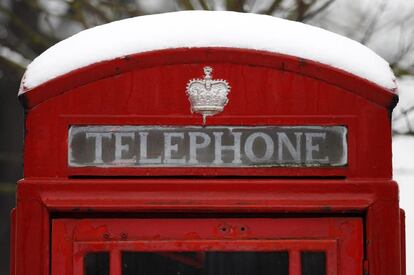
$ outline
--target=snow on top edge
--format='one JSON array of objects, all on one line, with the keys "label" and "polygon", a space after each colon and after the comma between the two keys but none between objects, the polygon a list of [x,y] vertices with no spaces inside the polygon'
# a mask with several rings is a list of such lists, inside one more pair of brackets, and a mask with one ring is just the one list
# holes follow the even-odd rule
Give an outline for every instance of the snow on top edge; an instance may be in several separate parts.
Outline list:
[{"label": "snow on top edge", "polygon": [[368,48],[357,42],[340,35],[315,27],[301,23],[264,15],[251,14],[222,11],[183,11],[177,12],[143,16],[117,21],[82,31],[56,44],[37,57],[27,68],[20,87],[19,95],[48,81],[77,69],[99,62],[113,59],[132,54],[157,50],[177,48],[230,47],[265,51],[289,55],[311,60],[343,70],[372,82],[393,92],[396,88],[395,77],[386,61]]}]

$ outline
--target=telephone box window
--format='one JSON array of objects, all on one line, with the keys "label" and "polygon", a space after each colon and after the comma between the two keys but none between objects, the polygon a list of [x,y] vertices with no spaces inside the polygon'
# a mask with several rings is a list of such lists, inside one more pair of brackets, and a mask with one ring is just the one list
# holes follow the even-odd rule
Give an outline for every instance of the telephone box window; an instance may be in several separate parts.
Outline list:
[{"label": "telephone box window", "polygon": [[84,261],[85,275],[109,275],[109,253],[107,252],[96,252],[92,253],[89,253],[84,257]]},{"label": "telephone box window", "polygon": [[301,256],[302,275],[326,275],[326,254],[323,252],[303,252],[302,251]]},{"label": "telephone box window", "polygon": [[159,252],[155,253],[133,252],[124,252],[122,255],[122,275],[157,275],[161,274],[166,275],[288,275],[289,269],[289,261],[288,252],[189,252],[182,253],[180,252]]}]

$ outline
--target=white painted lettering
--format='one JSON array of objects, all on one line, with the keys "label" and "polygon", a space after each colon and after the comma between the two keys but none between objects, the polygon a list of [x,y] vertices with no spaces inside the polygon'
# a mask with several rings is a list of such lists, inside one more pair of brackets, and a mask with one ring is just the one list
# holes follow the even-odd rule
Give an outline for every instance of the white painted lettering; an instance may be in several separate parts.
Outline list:
[{"label": "white painted lettering", "polygon": [[229,151],[233,151],[234,153],[234,157],[232,163],[234,164],[238,164],[242,163],[241,160],[240,147],[241,133],[240,132],[232,133],[234,140],[234,144],[232,145],[222,145],[222,140],[223,132],[213,132],[213,134],[215,138],[215,158],[213,163],[217,164],[221,164],[223,163],[222,156],[224,150]]},{"label": "white painted lettering", "polygon": [[103,163],[102,154],[103,150],[102,145],[102,140],[104,137],[107,138],[111,138],[111,133],[90,132],[89,132],[86,133],[86,138],[95,138],[95,151],[93,163],[97,164],[101,164]]},{"label": "white painted lettering", "polygon": [[[246,139],[244,148],[247,158],[254,162],[262,162],[267,161],[271,159],[274,153],[274,143],[272,139],[268,134],[262,132],[258,132],[252,134]],[[263,156],[262,157],[258,157],[255,153],[253,149],[253,146],[255,142],[258,138],[262,138],[265,143],[265,152]]]},{"label": "white painted lettering", "polygon": [[133,163],[137,160],[134,158],[124,159],[122,158],[123,154],[123,153],[127,153],[131,149],[130,148],[129,144],[124,144],[123,142],[124,138],[131,138],[134,142],[135,136],[136,135],[132,132],[116,132],[115,134],[114,132],[115,138],[115,162],[120,163]]},{"label": "white painted lettering", "polygon": [[[197,150],[200,149],[205,148],[210,144],[211,140],[210,136],[205,133],[201,132],[189,132],[190,141],[189,142],[189,163],[192,164],[196,164],[200,162],[197,159]],[[197,138],[201,138],[203,140],[199,143],[197,143]]]},{"label": "white painted lettering", "polygon": [[182,132],[171,132],[169,133],[164,133],[164,162],[168,164],[184,164],[186,160],[185,161],[185,157],[179,158],[172,158],[172,152],[178,152],[178,144],[172,144],[172,138],[175,138],[184,139],[184,133]]},{"label": "white painted lettering", "polygon": [[278,158],[280,162],[284,162],[283,155],[283,148],[286,148],[289,152],[293,159],[293,161],[299,163],[301,160],[301,139],[302,133],[298,132],[294,132],[296,139],[296,149],[295,147],[292,143],[287,134],[282,132],[277,132],[278,138]]},{"label": "white painted lettering", "polygon": [[306,141],[306,161],[309,162],[329,163],[329,159],[327,155],[325,158],[320,159],[316,158],[313,157],[313,152],[319,152],[320,148],[319,144],[315,144],[312,142],[316,139],[320,139],[323,141],[327,140],[326,139],[326,133],[305,133]]},{"label": "white painted lettering", "polygon": [[148,158],[148,132],[139,132],[140,140],[140,152],[139,163],[146,164],[157,164],[161,163],[161,156],[154,158]]}]

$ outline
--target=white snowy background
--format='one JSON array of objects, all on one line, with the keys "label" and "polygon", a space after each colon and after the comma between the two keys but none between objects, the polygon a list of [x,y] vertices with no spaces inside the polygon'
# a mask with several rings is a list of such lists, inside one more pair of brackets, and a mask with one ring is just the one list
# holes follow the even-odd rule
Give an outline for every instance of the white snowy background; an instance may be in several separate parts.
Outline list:
[{"label": "white snowy background", "polygon": [[414,111],[409,109],[414,109],[414,77],[404,77],[399,80],[398,85],[399,83],[400,102],[394,111],[394,130],[400,133],[393,136],[393,165],[394,179],[398,182],[400,191],[400,207],[404,209],[406,213],[406,220],[407,270],[407,275],[414,274],[414,262],[410,259],[414,259],[414,202],[413,198],[414,192],[414,135],[403,134],[410,132],[414,127]]}]

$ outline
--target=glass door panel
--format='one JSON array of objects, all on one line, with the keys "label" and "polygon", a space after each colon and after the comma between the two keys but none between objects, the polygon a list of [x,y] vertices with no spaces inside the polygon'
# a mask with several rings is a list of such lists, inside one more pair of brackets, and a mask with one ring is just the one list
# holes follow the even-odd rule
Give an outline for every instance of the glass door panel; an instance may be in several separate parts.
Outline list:
[{"label": "glass door panel", "polygon": [[157,275],[161,274],[166,275],[262,275],[288,275],[289,260],[287,251],[281,252],[160,252],[122,252],[122,275]]}]

